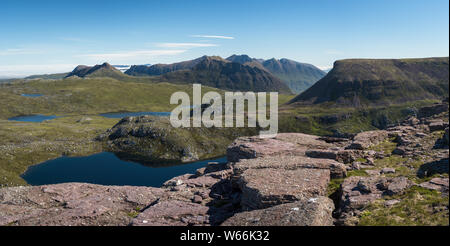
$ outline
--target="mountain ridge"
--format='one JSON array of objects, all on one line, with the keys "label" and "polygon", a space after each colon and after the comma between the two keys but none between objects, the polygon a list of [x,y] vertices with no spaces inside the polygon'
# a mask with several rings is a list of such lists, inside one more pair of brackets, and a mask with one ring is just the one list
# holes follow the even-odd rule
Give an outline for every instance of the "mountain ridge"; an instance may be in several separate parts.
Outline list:
[{"label": "mountain ridge", "polygon": [[281,80],[264,70],[234,62],[228,61],[219,57],[202,57],[202,60],[190,69],[179,70],[163,74],[154,79],[167,82],[168,81],[183,83],[198,83],[216,88],[237,91],[271,92],[275,91],[286,94],[293,94],[290,90]]},{"label": "mountain ridge", "polygon": [[125,76],[122,72],[106,62],[100,65],[98,65],[98,64],[94,66],[78,65],[74,70],[65,76],[65,78],[67,78],[75,76],[83,78],[88,77],[105,77],[120,78]]}]

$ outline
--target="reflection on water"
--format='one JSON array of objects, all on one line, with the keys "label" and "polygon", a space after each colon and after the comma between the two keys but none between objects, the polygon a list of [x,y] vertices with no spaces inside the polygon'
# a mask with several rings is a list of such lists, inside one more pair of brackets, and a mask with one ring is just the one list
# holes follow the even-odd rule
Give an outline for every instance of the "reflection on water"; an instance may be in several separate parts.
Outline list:
[{"label": "reflection on water", "polygon": [[41,94],[21,94],[21,96],[33,98],[44,96]]},{"label": "reflection on water", "polygon": [[206,166],[208,162],[226,162],[226,157],[189,163],[166,163],[162,165],[156,162],[152,166],[149,162],[144,165],[134,162],[122,160],[113,153],[104,152],[85,157],[62,157],[29,167],[27,171],[21,176],[25,181],[32,185],[39,185],[72,182],[82,182],[106,185],[120,185],[143,186],[159,187],[166,181],[174,177],[188,173],[194,173],[199,168]]},{"label": "reflection on water", "polygon": [[99,115],[108,118],[119,118],[130,117],[135,116],[133,117],[140,116],[148,115],[155,116],[170,116],[170,112],[120,112],[116,113],[107,113],[101,114]]},{"label": "reflection on water", "polygon": [[7,120],[13,121],[30,122],[42,122],[46,120],[51,120],[57,118],[58,118],[58,116],[52,115],[47,116],[45,115],[29,115],[27,116],[19,116],[10,118]]}]

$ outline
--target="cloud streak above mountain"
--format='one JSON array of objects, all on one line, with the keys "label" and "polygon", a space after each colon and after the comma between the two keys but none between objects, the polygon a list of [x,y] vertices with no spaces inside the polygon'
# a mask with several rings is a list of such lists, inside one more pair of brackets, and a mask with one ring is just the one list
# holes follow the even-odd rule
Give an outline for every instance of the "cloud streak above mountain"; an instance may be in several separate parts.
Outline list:
[{"label": "cloud streak above mountain", "polygon": [[167,48],[190,48],[207,47],[215,47],[220,45],[208,43],[160,43],[155,45],[158,47]]},{"label": "cloud streak above mountain", "polygon": [[227,39],[231,40],[236,38],[229,36],[213,35],[191,35],[191,37],[201,38],[205,38],[220,39]]},{"label": "cloud streak above mountain", "polygon": [[67,72],[72,70],[77,64],[40,64],[42,65],[33,64],[29,65],[25,64],[26,65],[0,65],[0,75],[3,77],[15,77],[15,78],[28,76],[30,75],[48,73],[52,73]]},{"label": "cloud streak above mountain", "polygon": [[82,55],[78,55],[78,57],[88,58],[99,61],[114,61],[118,59],[123,59],[120,61],[126,61],[130,59],[136,60],[145,59],[149,59],[164,56],[178,55],[183,53],[187,51],[186,49],[172,49],[170,50],[148,50],[126,51],[120,52],[104,53],[88,54]]}]

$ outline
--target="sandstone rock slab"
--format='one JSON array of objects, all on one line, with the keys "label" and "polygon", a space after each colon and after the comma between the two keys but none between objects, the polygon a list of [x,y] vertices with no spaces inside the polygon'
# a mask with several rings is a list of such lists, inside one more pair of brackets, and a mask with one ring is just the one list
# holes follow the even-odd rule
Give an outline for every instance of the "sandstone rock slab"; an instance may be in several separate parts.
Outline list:
[{"label": "sandstone rock slab", "polygon": [[315,197],[313,198],[303,199],[299,201],[280,205],[265,209],[249,211],[236,214],[221,224],[224,226],[333,226],[332,212],[334,208],[333,200],[325,197]]}]

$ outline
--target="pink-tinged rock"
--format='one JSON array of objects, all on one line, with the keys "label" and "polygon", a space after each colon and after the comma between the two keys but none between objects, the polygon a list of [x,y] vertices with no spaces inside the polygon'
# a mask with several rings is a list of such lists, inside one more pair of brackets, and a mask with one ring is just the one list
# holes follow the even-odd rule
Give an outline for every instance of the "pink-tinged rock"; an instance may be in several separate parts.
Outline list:
[{"label": "pink-tinged rock", "polygon": [[353,176],[345,179],[341,186],[342,188],[342,194],[340,204],[340,212],[345,214],[353,211],[362,209],[375,200],[387,195],[401,194],[407,189],[411,187],[414,183],[409,180],[405,177],[400,177],[390,178],[378,176],[365,177]]},{"label": "pink-tinged rock", "polygon": [[266,138],[262,139],[257,136],[253,137],[244,137],[236,139],[233,144],[230,145],[227,150],[227,157],[229,162],[236,162],[242,159],[249,159],[268,156],[281,155],[305,155],[305,151],[308,149],[324,149],[334,146],[321,140],[316,136],[298,133],[280,133],[274,138]]},{"label": "pink-tinged rock", "polygon": [[392,174],[396,172],[397,171],[393,168],[383,168],[381,171],[382,174]]},{"label": "pink-tinged rock", "polygon": [[207,188],[212,187],[212,186],[220,181],[220,179],[209,176],[200,176],[200,177],[188,179],[184,180],[184,184],[188,187],[202,187]]},{"label": "pink-tinged rock", "polygon": [[430,180],[430,181],[422,183],[419,185],[420,187],[432,190],[436,190],[447,194],[448,196],[449,190],[449,179],[447,178],[434,178]]},{"label": "pink-tinged rock", "polygon": [[328,150],[324,150],[310,149],[305,152],[305,154],[307,157],[316,158],[326,159],[337,160],[337,155],[338,151]]},{"label": "pink-tinged rock", "polygon": [[437,122],[433,122],[429,124],[429,128],[431,132],[436,131],[445,130],[445,128],[449,126],[448,122],[440,121],[435,121]]},{"label": "pink-tinged rock", "polygon": [[325,159],[311,158],[303,156],[287,155],[283,156],[273,156],[261,158],[253,159],[244,159],[234,164],[234,175],[237,176],[247,169],[261,169],[265,168],[282,169],[292,170],[301,168],[318,169],[325,169],[330,171],[331,178],[341,178],[346,176],[346,166],[343,164],[329,159]]},{"label": "pink-tinged rock", "polygon": [[352,143],[348,146],[347,145],[347,149],[351,149],[364,150],[372,146],[374,146],[382,142],[388,138],[388,132],[384,130],[378,130],[374,131],[370,131],[359,133],[355,136]]},{"label": "pink-tinged rock", "polygon": [[327,188],[330,178],[330,171],[327,169],[321,169],[301,168],[292,170],[286,169],[263,168],[261,169],[247,169],[238,177],[236,181],[242,192],[241,205],[246,209],[259,209],[274,206],[280,204],[298,201],[303,198],[307,198],[326,195]]},{"label": "pink-tinged rock", "polygon": [[157,188],[143,187],[117,186],[107,186],[79,183],[67,183],[63,184],[29,187],[16,187],[0,189],[0,225],[42,225],[46,226],[57,225],[124,225],[130,224],[131,218],[128,214],[133,211],[138,207],[145,207],[159,199],[165,199],[165,194],[163,190]]},{"label": "pink-tinged rock", "polygon": [[160,202],[156,204],[145,210],[141,213],[132,221],[131,226],[177,226],[200,225],[210,225],[210,217],[208,214],[209,208],[203,205],[188,202],[173,200],[175,201],[166,201]]},{"label": "pink-tinged rock", "polygon": [[236,214],[225,221],[222,225],[225,226],[332,226],[333,224],[332,213],[334,209],[333,201],[325,197],[317,197],[313,198],[302,199],[296,202],[284,204],[265,209],[249,211]]},{"label": "pink-tinged rock", "polygon": [[348,150],[340,150],[337,152],[337,156],[336,160],[339,162],[344,163],[346,164],[351,163],[364,156],[364,153],[360,150],[356,150],[350,149]]},{"label": "pink-tinged rock", "polygon": [[274,139],[261,139],[257,137],[252,137],[248,138],[240,138],[236,140],[232,145],[228,147],[227,152],[227,157],[228,161],[232,162],[236,162],[242,159],[250,159],[276,154],[281,154],[296,150],[295,149],[295,145],[291,143],[278,140]]}]

